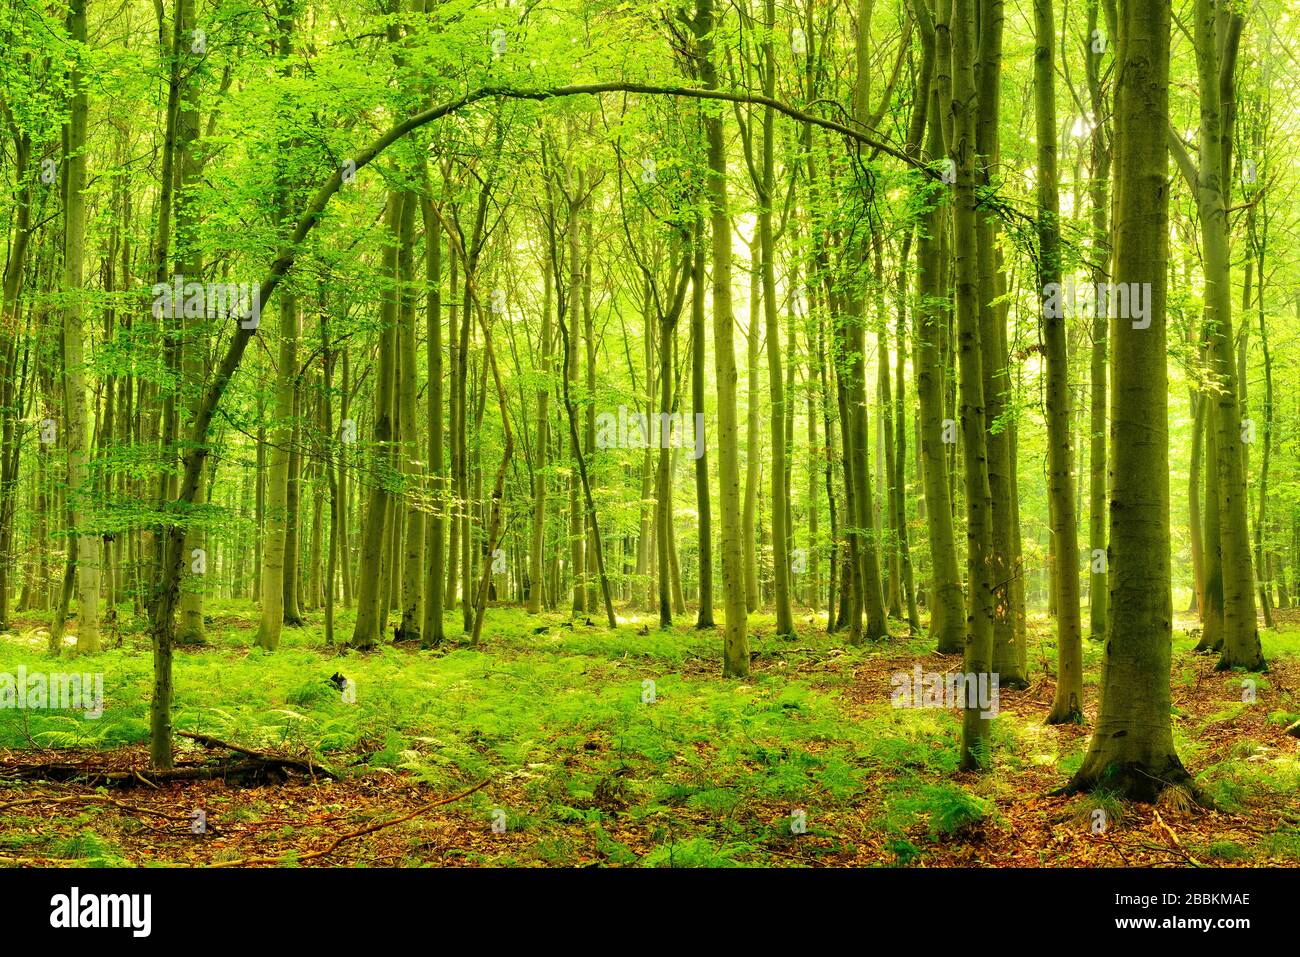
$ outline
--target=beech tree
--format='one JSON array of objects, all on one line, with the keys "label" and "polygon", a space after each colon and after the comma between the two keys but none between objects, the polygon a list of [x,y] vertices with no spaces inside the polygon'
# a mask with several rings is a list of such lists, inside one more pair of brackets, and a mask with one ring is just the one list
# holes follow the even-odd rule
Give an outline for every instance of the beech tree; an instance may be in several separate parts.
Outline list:
[{"label": "beech tree", "polygon": [[996,765],[1003,740],[981,689],[1014,696],[1050,684],[1049,724],[1092,723],[1090,749],[1068,789],[1114,788],[1142,800],[1191,783],[1172,744],[1170,670],[1176,655],[1213,652],[1221,671],[1260,673],[1300,595],[1294,267],[1280,252],[1298,214],[1282,146],[1295,131],[1285,104],[1295,66],[1267,27],[1278,4],[1191,0],[1175,11],[1144,0],[1035,1],[1022,19],[998,0],[819,0],[496,8],[382,2],[340,18],[299,0],[238,12],[189,0],[110,11],[70,3],[3,13],[12,51],[0,68],[5,256],[0,323],[0,626],[48,626],[47,649],[89,655],[133,632],[148,633],[154,660],[150,758],[159,770],[172,764],[172,667],[240,622],[263,653],[323,641],[330,654],[369,654],[393,641],[430,661],[463,645],[490,656],[517,608],[539,644],[591,629],[627,650],[717,627],[719,670],[738,694],[817,632],[873,660],[922,640],[960,675],[960,768]]}]

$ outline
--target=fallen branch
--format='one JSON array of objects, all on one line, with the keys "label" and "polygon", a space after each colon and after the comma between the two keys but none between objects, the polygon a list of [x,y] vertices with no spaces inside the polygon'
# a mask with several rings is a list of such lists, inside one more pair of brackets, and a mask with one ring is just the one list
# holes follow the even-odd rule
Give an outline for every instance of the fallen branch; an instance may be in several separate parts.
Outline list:
[{"label": "fallen branch", "polygon": [[0,812],[18,806],[35,804],[46,805],[60,805],[72,803],[105,803],[121,809],[177,821],[188,821],[189,817],[169,814],[136,804],[131,804],[119,801],[104,795],[74,795],[60,798],[38,797],[26,798],[0,804]]},{"label": "fallen branch", "polygon": [[1176,834],[1173,830],[1163,819],[1158,811],[1154,811],[1155,821],[1169,836],[1177,853],[1181,854],[1184,859],[1195,866],[1199,867],[1204,866],[1184,849]]},{"label": "fallen branch", "polygon": [[205,734],[182,731],[178,731],[178,736],[193,740],[206,747],[213,748],[224,748],[257,760],[276,765],[294,768],[309,775],[319,774],[333,778],[337,777],[332,770],[309,760],[301,760],[266,752],[259,751]]},{"label": "fallen branch", "polygon": [[[454,802],[464,798],[486,786],[489,779],[485,779],[478,784],[455,795],[422,805],[407,815],[371,824],[353,831],[343,834],[323,849],[298,856],[297,861],[313,860],[329,855],[346,841],[408,821],[434,808]],[[281,863],[285,855],[273,857],[248,858],[227,862],[221,862],[205,865],[214,868],[224,868],[255,865],[273,865]]]},{"label": "fallen branch", "polygon": [[[223,759],[219,762],[195,763],[167,770],[142,770],[135,768],[123,770],[102,770],[86,764],[44,763],[14,767],[4,780],[45,780],[59,782],[80,780],[92,785],[100,783],[111,786],[130,786],[142,783],[155,788],[159,785],[170,782],[221,779],[245,776],[256,777],[277,774],[286,778],[285,769],[337,777],[332,773],[318,765],[278,756],[259,757],[233,761]],[[309,766],[316,770],[308,772]]]}]

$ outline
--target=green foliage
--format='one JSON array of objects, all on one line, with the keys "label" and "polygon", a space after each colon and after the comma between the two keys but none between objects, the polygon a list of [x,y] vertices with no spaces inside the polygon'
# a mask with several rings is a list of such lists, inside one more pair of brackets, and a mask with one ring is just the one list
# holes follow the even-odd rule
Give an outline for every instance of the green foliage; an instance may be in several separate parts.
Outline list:
[{"label": "green foliage", "polygon": [[995,810],[990,802],[974,795],[956,784],[923,785],[913,793],[890,803],[887,828],[903,830],[909,828],[918,818],[926,821],[930,839],[959,835],[995,815]]},{"label": "green foliage", "polygon": [[110,867],[121,866],[125,863],[109,842],[90,829],[84,829],[76,835],[54,841],[49,849],[52,856],[72,860],[84,867]]},{"label": "green foliage", "polygon": [[741,843],[717,844],[704,838],[690,838],[683,841],[671,841],[658,847],[639,861],[640,865],[647,867],[714,868],[740,866],[737,857],[754,850],[753,846]]}]

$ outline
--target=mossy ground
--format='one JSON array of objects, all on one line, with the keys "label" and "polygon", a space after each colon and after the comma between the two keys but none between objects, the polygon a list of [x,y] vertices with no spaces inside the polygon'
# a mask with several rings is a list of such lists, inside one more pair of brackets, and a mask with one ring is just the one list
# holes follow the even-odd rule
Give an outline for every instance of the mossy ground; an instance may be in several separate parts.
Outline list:
[{"label": "mossy ground", "polygon": [[[682,626],[660,632],[646,613],[625,610],[619,631],[493,606],[479,647],[459,643],[459,612],[448,614],[448,643],[437,651],[390,645],[368,655],[325,648],[318,611],[303,628],[288,628],[274,655],[252,649],[256,613],[247,603],[211,602],[207,644],[176,655],[174,726],[261,749],[311,755],[342,773],[342,779],[241,787],[216,781],[113,789],[14,780],[15,767],[45,760],[103,760],[144,768],[152,675],[146,635],[127,630],[120,645],[91,658],[48,657],[39,619],[26,619],[0,638],[0,671],[98,671],[104,674],[104,715],[95,721],[71,712],[0,710],[0,861],[107,865],[202,864],[265,856],[288,863],[347,832],[388,819],[487,779],[487,786],[465,799],[344,843],[311,865],[710,866],[753,865],[1294,865],[1300,863],[1300,742],[1283,732],[1300,714],[1300,624],[1263,633],[1268,675],[1215,674],[1215,657],[1193,656],[1194,637],[1176,633],[1173,673],[1176,739],[1183,762],[1217,807],[1208,812],[1172,798],[1154,806],[1124,804],[1104,794],[1050,797],[1082,761],[1088,726],[1046,726],[1055,659],[1050,620],[1032,621],[1029,689],[1003,692],[992,730],[993,770],[981,775],[958,773],[958,712],[892,707],[890,676],[898,672],[958,670],[961,659],[936,655],[924,636],[849,648],[810,614],[801,615],[797,640],[776,640],[770,615],[752,617],[753,673],[746,681],[720,678],[721,633]],[[1100,648],[1087,642],[1087,718],[1095,716]],[[351,704],[328,679],[337,671],[356,683]],[[206,812],[207,834],[191,834],[192,810]],[[350,616],[340,609],[337,636],[349,635]],[[1243,701],[1242,679],[1254,680],[1254,703]]]}]

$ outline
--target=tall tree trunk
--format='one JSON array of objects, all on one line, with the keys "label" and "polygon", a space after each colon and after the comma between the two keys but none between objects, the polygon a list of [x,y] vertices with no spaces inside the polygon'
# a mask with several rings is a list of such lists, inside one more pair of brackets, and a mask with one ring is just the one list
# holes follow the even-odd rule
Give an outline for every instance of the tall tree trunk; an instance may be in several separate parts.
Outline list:
[{"label": "tall tree trunk", "polygon": [[[844,330],[843,351],[848,366],[845,398],[847,418],[851,433],[845,440],[846,461],[852,463],[845,480],[852,483],[853,493],[849,500],[849,509],[857,529],[858,596],[865,619],[862,638],[870,642],[889,637],[879,558],[879,537],[874,512],[874,502],[867,445],[868,431],[865,327],[867,309],[863,289],[853,288],[846,298],[848,327]],[[871,73],[869,52],[870,44],[871,0],[859,0],[857,31],[855,41],[856,74],[854,89],[853,116],[860,123],[871,128],[876,123],[869,115],[870,83]],[[861,266],[866,268],[869,246],[860,242],[850,255],[858,257]],[[872,200],[868,194],[863,201]]]},{"label": "tall tree trunk", "polygon": [[428,519],[427,536],[428,541],[425,586],[425,619],[421,640],[425,647],[437,647],[444,639],[442,580],[444,575],[445,551],[446,475],[444,468],[442,342],[442,227],[433,210],[426,171],[424,196],[422,200],[422,216],[425,233],[427,354],[428,388],[428,456],[432,482],[433,505]]},{"label": "tall tree trunk", "polygon": [[[392,403],[396,374],[396,330],[398,319],[398,251],[405,193],[390,189],[385,212],[385,244],[382,256],[382,282],[380,316],[378,373],[375,390],[374,450],[374,469],[378,476],[386,467],[393,438]],[[350,645],[359,650],[371,650],[382,638],[383,577],[375,572],[380,569],[386,544],[386,517],[391,509],[390,498],[382,482],[377,477],[370,485],[362,537],[357,598],[357,616]]]},{"label": "tall tree trunk", "polygon": [[897,529],[901,584],[906,607],[909,632],[914,635],[920,631],[907,513],[907,414],[905,366],[906,358],[907,297],[906,264],[909,258],[913,235],[910,229],[904,239],[899,262],[896,285],[897,319],[895,338],[894,394],[898,397],[894,410],[894,476],[893,483],[894,509],[898,522]]},{"label": "tall tree trunk", "polygon": [[[750,663],[745,595],[736,411],[736,372],[731,297],[732,266],[730,217],[727,196],[727,161],[721,117],[706,113],[705,124],[708,164],[707,189],[712,235],[712,291],[718,431],[716,445],[719,451],[719,497],[721,524],[723,599],[725,622],[723,650],[723,674],[729,677],[747,677]],[[718,82],[713,45],[715,25],[713,0],[697,0],[694,32],[701,49],[701,79],[705,89],[717,89]]]},{"label": "tall tree trunk", "polygon": [[1202,634],[1194,650],[1204,652],[1219,651],[1223,645],[1224,625],[1224,603],[1221,537],[1221,513],[1218,507],[1219,495],[1219,472],[1217,466],[1218,430],[1213,421],[1214,414],[1209,393],[1202,393],[1198,401],[1203,410],[1204,425],[1205,495],[1204,522],[1202,539],[1203,553],[1204,581],[1201,610]]},{"label": "tall tree trunk", "polygon": [[[1001,687],[1026,687],[1024,640],[1017,629],[1013,582],[1019,571],[1014,562],[1013,502],[1016,496],[1011,459],[1014,412],[1009,412],[1010,372],[1007,355],[1005,313],[998,301],[1005,292],[1006,282],[998,250],[998,221],[991,211],[979,209],[976,222],[976,246],[979,280],[980,338],[984,384],[984,413],[992,514],[992,569],[995,603],[993,669],[1000,677]],[[1000,103],[1004,15],[1002,0],[977,0],[977,60],[975,71],[978,101],[975,135],[977,189],[992,186],[993,172],[1000,162]]]},{"label": "tall tree trunk", "polygon": [[335,353],[331,343],[328,317],[329,303],[325,301],[323,291],[320,313],[320,328],[323,358],[323,371],[320,401],[322,406],[324,459],[323,466],[328,485],[330,527],[325,578],[323,590],[325,644],[334,645],[335,606],[337,571],[340,546],[339,531],[345,520],[336,474],[333,451],[336,447],[333,419],[333,376]]},{"label": "tall tree trunk", "polygon": [[1211,400],[1217,477],[1224,618],[1223,639],[1218,669],[1266,670],[1258,633],[1248,522],[1248,505],[1238,375],[1235,367],[1230,266],[1228,206],[1235,85],[1233,77],[1243,15],[1229,12],[1219,0],[1197,0],[1195,11],[1195,40],[1199,81],[1200,129],[1200,166],[1195,189],[1200,214],[1207,315],[1210,321],[1210,357],[1219,388]]},{"label": "tall tree trunk", "polygon": [[[705,229],[703,216],[697,216],[693,238],[693,257],[691,291],[692,412],[696,417],[705,413],[705,303],[706,265]],[[714,628],[713,602],[712,526],[708,461],[708,443],[704,442],[694,467],[697,512],[699,579],[699,604],[696,622],[696,629]]]},{"label": "tall tree trunk", "polygon": [[[265,496],[265,537],[262,548],[261,595],[261,619],[255,645],[272,652],[278,647],[286,611],[284,600],[286,577],[295,571],[288,563],[288,486],[295,405],[298,327],[299,318],[296,298],[286,288],[279,298],[279,346],[275,382],[275,395]],[[279,70],[284,78],[292,75],[293,40],[296,11],[294,0],[286,0],[277,7]],[[288,217],[289,185],[282,172],[276,184],[276,225],[284,226]],[[286,142],[281,150],[288,151]]]},{"label": "tall tree trunk", "polygon": [[761,595],[758,572],[759,560],[757,538],[757,522],[759,482],[762,455],[759,434],[759,413],[761,405],[759,379],[759,335],[758,318],[762,303],[761,271],[758,262],[752,262],[750,276],[749,322],[746,332],[747,401],[745,482],[742,518],[744,535],[743,548],[745,575],[746,607],[751,614],[761,607]]},{"label": "tall tree trunk", "polygon": [[[773,232],[773,206],[776,187],[774,154],[775,112],[769,105],[763,111],[759,221],[758,225],[765,331],[770,393],[772,530],[775,614],[775,635],[780,638],[795,638],[790,594],[789,494],[787,461],[786,400],[782,362],[775,266],[775,240]],[[765,67],[763,74],[763,95],[774,99],[776,91],[776,64],[772,39],[776,29],[776,0],[764,0],[768,30],[763,34],[762,50]],[[751,316],[751,328],[756,317]]]},{"label": "tall tree trunk", "polygon": [[300,445],[302,427],[301,406],[302,396],[299,379],[296,373],[296,346],[301,330],[301,318],[298,299],[294,297],[285,297],[292,302],[293,313],[291,327],[295,351],[294,364],[290,371],[292,396],[291,405],[291,426],[288,430],[288,448],[285,506],[284,511],[285,539],[283,569],[283,620],[285,624],[297,627],[303,623],[300,598],[301,569],[300,565],[301,541],[301,483],[302,461]]},{"label": "tall tree trunk", "polygon": [[[560,320],[565,332],[566,389],[570,389],[578,380],[578,363],[574,338],[578,332],[578,311],[581,282],[581,252],[579,228],[580,199],[586,190],[584,174],[578,173],[575,198],[569,205],[567,226],[569,277],[566,301],[560,303],[561,311],[567,310],[567,317],[562,315]],[[579,476],[571,471],[569,479],[569,550],[572,598],[572,611],[575,615],[587,612],[586,601],[585,532]],[[580,457],[580,444],[576,431],[572,439],[572,451],[575,461]]]},{"label": "tall tree trunk", "polygon": [[1149,323],[1116,320],[1112,337],[1111,487],[1109,584],[1110,616],[1103,658],[1098,720],[1083,762],[1066,789],[1075,792],[1101,786],[1133,799],[1154,800],[1166,787],[1191,783],[1176,752],[1172,735],[1170,677],[1172,632],[1167,409],[1166,286],[1168,250],[1167,129],[1169,113],[1168,80],[1171,9],[1163,0],[1127,0],[1120,8],[1115,101],[1116,157],[1114,255],[1116,281],[1150,282]]},{"label": "tall tree trunk", "polygon": [[989,682],[993,651],[994,590],[993,519],[986,440],[984,381],[982,362],[978,263],[976,259],[977,231],[975,133],[979,102],[975,82],[975,0],[955,0],[951,25],[953,68],[951,112],[954,130],[952,146],[956,175],[954,249],[955,258],[958,352],[960,371],[960,414],[967,520],[968,623],[963,662],[966,680],[960,765],[968,771],[988,764],[988,722],[969,682]]},{"label": "tall tree trunk", "polygon": [[[89,468],[90,443],[86,390],[84,271],[86,220],[86,145],[88,129],[89,99],[79,62],[71,70],[69,116],[64,132],[64,200],[65,222],[62,285],[67,301],[64,312],[64,396],[66,409],[68,498],[75,542],[78,609],[77,653],[99,652],[100,537],[92,528],[94,500]],[[84,45],[87,41],[86,0],[71,0],[67,21],[71,41]]]},{"label": "tall tree trunk", "polygon": [[[1107,494],[1107,361],[1109,330],[1108,297],[1098,296],[1092,322],[1089,379],[1089,585],[1089,637],[1095,640],[1103,640],[1106,632],[1108,611],[1106,556]],[[1110,208],[1111,128],[1109,103],[1103,93],[1102,76],[1103,44],[1092,40],[1100,37],[1098,0],[1089,0],[1087,25],[1088,37],[1085,46],[1086,72],[1093,118],[1091,137],[1091,166],[1088,186],[1092,233],[1090,246],[1093,260],[1090,276],[1094,284],[1108,281],[1111,247],[1108,226]]]},{"label": "tall tree trunk", "polygon": [[404,198],[401,222],[398,266],[401,285],[397,339],[400,378],[397,387],[401,441],[398,454],[406,494],[400,501],[405,502],[405,516],[395,510],[395,519],[406,522],[401,579],[399,639],[419,642],[424,624],[425,548],[425,513],[409,498],[427,470],[420,454],[417,420],[416,319],[416,291],[414,269],[415,215],[422,198],[418,191],[407,191]]},{"label": "tall tree trunk", "polygon": [[1192,433],[1189,459],[1188,502],[1188,525],[1189,541],[1193,567],[1193,589],[1192,608],[1203,620],[1205,612],[1205,580],[1202,511],[1201,506],[1201,473],[1205,457],[1203,453],[1207,402],[1203,402],[1197,390],[1191,390]]},{"label": "tall tree trunk", "polygon": [[546,507],[549,434],[549,401],[551,386],[550,378],[552,329],[551,325],[553,269],[551,256],[547,254],[543,268],[543,296],[541,341],[539,351],[539,384],[537,389],[536,452],[533,473],[533,504],[530,547],[530,584],[526,607],[530,614],[541,613],[544,574]]},{"label": "tall tree trunk", "polygon": [[656,434],[658,447],[656,472],[655,523],[658,610],[661,630],[672,626],[670,553],[671,547],[671,451],[669,414],[673,403],[673,387],[675,380],[672,358],[675,329],[671,316],[661,316],[658,347],[660,395],[659,406],[664,418],[651,418],[651,431]]},{"label": "tall tree trunk", "polygon": [[1059,191],[1057,172],[1055,77],[1054,66],[1055,26],[1052,0],[1034,0],[1035,42],[1034,66],[1036,119],[1039,275],[1044,305],[1041,318],[1047,368],[1048,468],[1052,526],[1057,552],[1055,581],[1058,669],[1054,699],[1046,724],[1083,721],[1083,666],[1078,547],[1069,383],[1069,358],[1064,309],[1051,307],[1047,289],[1059,291],[1062,277],[1060,250]]},{"label": "tall tree trunk", "polygon": [[[933,196],[917,240],[917,304],[914,310],[914,364],[918,398],[918,416],[928,540],[931,555],[930,634],[940,654],[957,654],[964,648],[965,614],[954,526],[945,436],[944,393],[945,387],[944,360],[949,301],[942,275],[950,205],[943,190]],[[943,24],[946,37],[948,18],[945,10],[932,18],[926,0],[912,0],[912,9],[921,23],[922,42],[936,62],[934,79],[930,86],[927,122],[927,152],[933,159],[947,154],[944,135],[945,102],[943,73],[951,73],[949,56],[939,57],[937,23]]]},{"label": "tall tree trunk", "polygon": [[444,607],[448,610],[456,609],[461,527],[459,512],[462,505],[457,499],[459,492],[455,476],[459,454],[461,403],[458,382],[464,375],[459,346],[459,319],[461,296],[458,286],[459,256],[450,255],[451,263],[449,287],[450,306],[448,332],[449,374],[449,466],[447,507],[449,524],[444,599]]}]

